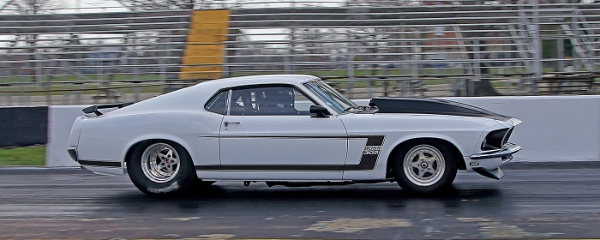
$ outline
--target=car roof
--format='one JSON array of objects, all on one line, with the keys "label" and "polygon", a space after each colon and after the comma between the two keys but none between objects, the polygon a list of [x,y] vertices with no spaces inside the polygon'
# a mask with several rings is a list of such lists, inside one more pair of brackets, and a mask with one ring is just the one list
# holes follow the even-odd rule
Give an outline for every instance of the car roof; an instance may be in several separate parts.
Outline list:
[{"label": "car roof", "polygon": [[239,86],[258,84],[284,84],[299,85],[307,81],[316,80],[320,78],[311,75],[283,74],[277,75],[259,75],[227,78],[207,81],[203,82],[191,87],[181,89],[171,93],[165,94],[149,99],[143,101],[121,109],[110,112],[104,115],[113,115],[115,116],[129,114],[136,112],[156,111],[167,110],[171,111],[175,109],[179,110],[186,109],[196,109],[199,104],[203,106],[218,90]]},{"label": "car roof", "polygon": [[295,84],[297,85],[310,80],[318,80],[319,78],[315,76],[308,75],[294,74],[277,74],[273,75],[258,75],[226,78],[214,80],[206,81],[195,85],[202,88],[210,86],[214,88],[225,88],[235,86],[239,86],[257,84]]}]

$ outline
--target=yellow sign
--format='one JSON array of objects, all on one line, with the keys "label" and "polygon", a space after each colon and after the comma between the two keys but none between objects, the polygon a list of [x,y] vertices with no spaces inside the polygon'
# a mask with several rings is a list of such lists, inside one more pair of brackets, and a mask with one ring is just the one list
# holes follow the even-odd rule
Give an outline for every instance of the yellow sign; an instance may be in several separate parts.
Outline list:
[{"label": "yellow sign", "polygon": [[222,77],[225,52],[225,47],[224,43],[227,39],[230,16],[230,10],[194,10],[190,22],[190,27],[182,60],[182,64],[180,76],[181,79],[216,79]]}]

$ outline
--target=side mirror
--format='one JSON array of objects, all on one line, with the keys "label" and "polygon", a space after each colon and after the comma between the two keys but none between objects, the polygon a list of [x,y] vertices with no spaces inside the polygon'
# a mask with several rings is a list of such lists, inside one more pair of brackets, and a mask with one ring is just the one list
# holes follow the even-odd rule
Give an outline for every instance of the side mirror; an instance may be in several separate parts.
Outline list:
[{"label": "side mirror", "polygon": [[310,108],[309,112],[316,115],[312,117],[324,118],[327,118],[331,114],[325,107],[317,105],[311,105]]}]

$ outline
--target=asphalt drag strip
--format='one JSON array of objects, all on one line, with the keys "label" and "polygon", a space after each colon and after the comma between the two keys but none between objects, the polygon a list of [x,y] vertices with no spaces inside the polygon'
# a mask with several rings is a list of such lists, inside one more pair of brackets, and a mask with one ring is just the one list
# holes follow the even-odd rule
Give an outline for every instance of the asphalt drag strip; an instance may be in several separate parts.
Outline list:
[{"label": "asphalt drag strip", "polygon": [[263,183],[253,183],[245,188],[242,182],[219,182],[208,188],[196,189],[195,193],[182,197],[169,199],[148,197],[136,189],[127,177],[111,177],[95,175],[83,170],[73,169],[0,168],[0,238],[78,238],[95,239],[118,238],[187,238],[210,239],[245,238],[266,238],[391,239],[431,239],[450,238],[471,239],[496,238],[600,238],[600,169],[597,163],[532,165],[515,164],[504,169],[505,177],[498,181],[482,177],[475,173],[459,173],[452,189],[445,193],[429,197],[413,196],[405,192],[395,183],[360,184],[331,187],[289,188],[281,186],[268,187]]}]

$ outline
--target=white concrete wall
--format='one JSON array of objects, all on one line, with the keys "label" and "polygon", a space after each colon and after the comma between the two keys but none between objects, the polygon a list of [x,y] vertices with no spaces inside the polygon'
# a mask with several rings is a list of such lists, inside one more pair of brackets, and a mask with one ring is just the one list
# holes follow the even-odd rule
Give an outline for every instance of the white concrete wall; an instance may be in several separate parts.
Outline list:
[{"label": "white concrete wall", "polygon": [[[544,162],[549,161],[600,161],[600,96],[532,96],[530,97],[488,97],[466,98],[447,98],[452,100],[474,105],[502,114],[522,119],[523,123],[517,126],[510,140],[523,147],[522,151],[514,155],[514,161]],[[84,106],[52,106],[49,110],[49,141],[47,151],[46,165],[51,167],[62,166],[78,166],[75,162],[71,160],[66,151],[67,142],[71,126],[75,118],[83,114],[81,110]],[[361,105],[366,105],[368,101],[364,100],[355,100]]]},{"label": "white concrete wall", "polygon": [[534,162],[543,161],[589,161],[600,160],[600,96],[531,96],[529,97],[496,97],[474,98],[449,98],[449,99],[477,106],[502,114],[520,119],[524,122],[517,126],[510,140],[523,147],[522,151],[514,155],[514,161],[530,161]]},{"label": "white concrete wall", "polygon": [[79,166],[79,164],[72,160],[67,153],[67,144],[71,128],[76,117],[83,115],[82,109],[88,106],[77,106],[72,105],[70,106],[50,106],[48,110],[48,141],[46,151],[46,166],[51,167],[64,167]]}]

